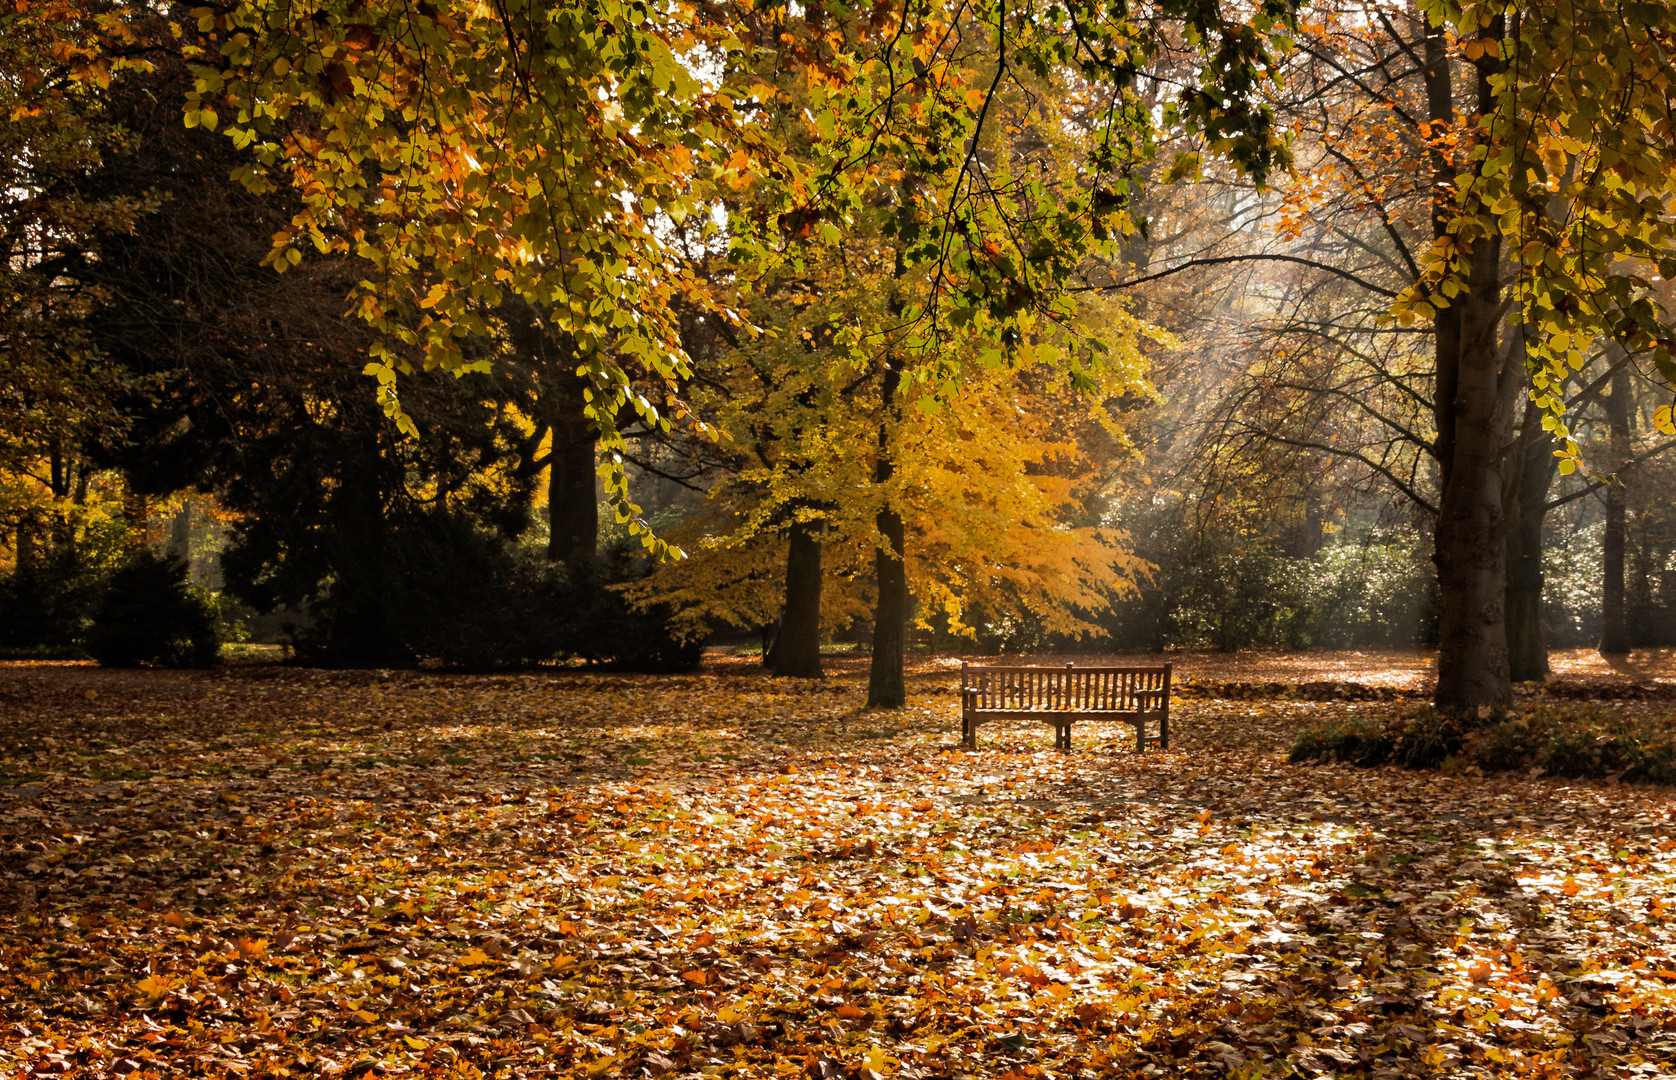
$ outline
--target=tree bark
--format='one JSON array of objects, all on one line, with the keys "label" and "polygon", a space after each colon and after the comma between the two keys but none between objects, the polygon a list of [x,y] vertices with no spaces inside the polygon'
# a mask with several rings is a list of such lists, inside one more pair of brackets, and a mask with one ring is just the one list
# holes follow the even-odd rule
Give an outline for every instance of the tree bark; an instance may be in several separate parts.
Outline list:
[{"label": "tree bark", "polygon": [[549,559],[582,570],[591,569],[596,554],[599,523],[597,487],[597,427],[584,413],[586,381],[565,366],[575,364],[574,355],[558,358],[558,370],[552,377],[552,445],[549,469]]},{"label": "tree bark", "polygon": [[535,405],[536,419],[550,433],[550,450],[544,458],[534,454],[534,445],[526,467],[533,471],[545,467],[548,473],[549,561],[564,563],[585,573],[591,570],[597,550],[599,521],[597,486],[597,426],[585,415],[587,380],[576,373],[579,357],[573,338],[550,329],[538,307],[516,300],[502,310],[515,346],[527,358],[537,390]]},{"label": "tree bark", "polygon": [[1624,656],[1630,652],[1625,596],[1626,498],[1622,473],[1629,456],[1629,411],[1630,379],[1627,365],[1620,368],[1612,377],[1610,393],[1603,401],[1608,420],[1613,467],[1618,473],[1606,488],[1605,532],[1603,537],[1602,630],[1599,651],[1602,656]]},{"label": "tree bark", "polygon": [[[1502,320],[1501,237],[1491,227],[1483,235],[1455,238],[1470,245],[1462,291],[1438,315],[1436,340],[1438,432],[1437,455],[1442,476],[1435,553],[1441,597],[1440,650],[1435,702],[1440,709],[1458,711],[1511,703],[1511,678],[1505,621],[1507,521],[1503,503],[1503,450],[1511,433],[1514,395],[1520,384],[1509,378],[1513,351],[1499,348],[1498,333]],[[1451,215],[1453,178],[1447,168],[1434,176],[1434,229]],[[1477,68],[1477,112],[1487,115],[1496,105],[1489,79],[1498,63],[1488,58]],[[1449,83],[1446,60],[1428,65],[1429,112],[1437,118],[1445,102],[1435,95]],[[1428,31],[1428,61],[1441,52],[1442,41]],[[1481,36],[1499,40],[1503,29],[1499,17]]]},{"label": "tree bark", "polygon": [[766,662],[777,675],[804,678],[823,678],[820,652],[820,610],[822,579],[822,546],[818,536],[818,522],[797,520],[790,528],[785,580],[785,602],[779,630]]},{"label": "tree bark", "polygon": [[[897,708],[906,704],[904,671],[906,625],[908,601],[904,559],[905,547],[905,525],[899,512],[888,505],[875,516],[880,537],[875,554],[877,592],[867,707]],[[900,374],[892,361],[887,360],[882,382],[882,411],[880,421],[878,455],[873,479],[880,487],[890,482],[895,472],[891,432]]]},{"label": "tree bark", "polygon": [[1549,673],[1546,644],[1542,632],[1541,611],[1543,590],[1542,541],[1548,496],[1557,463],[1550,450],[1548,437],[1541,427],[1542,410],[1527,401],[1520,437],[1510,467],[1519,471],[1518,490],[1507,503],[1517,507],[1517,519],[1508,531],[1507,550],[1506,625],[1511,682],[1544,681]]}]

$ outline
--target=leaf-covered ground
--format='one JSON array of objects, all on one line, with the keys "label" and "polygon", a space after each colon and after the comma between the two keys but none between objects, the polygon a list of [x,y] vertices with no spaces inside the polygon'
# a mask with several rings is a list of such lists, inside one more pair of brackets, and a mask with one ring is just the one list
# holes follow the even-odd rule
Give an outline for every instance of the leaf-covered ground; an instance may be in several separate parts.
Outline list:
[{"label": "leaf-covered ground", "polygon": [[[1048,729],[1011,725],[976,753],[958,751],[953,668],[922,662],[906,712],[864,713],[854,663],[822,685],[764,678],[741,661],[693,676],[333,674],[264,667],[187,675],[25,664],[0,669],[0,1075],[503,1075],[1066,1078],[1084,1076],[1665,1076],[1676,1059],[1676,834],[1671,790],[1285,763],[1294,731],[1380,702],[1178,700],[1172,753],[1136,756],[1122,731],[1078,731],[1075,753],[1052,752]],[[1318,657],[1296,677],[1375,680],[1389,660]]]}]

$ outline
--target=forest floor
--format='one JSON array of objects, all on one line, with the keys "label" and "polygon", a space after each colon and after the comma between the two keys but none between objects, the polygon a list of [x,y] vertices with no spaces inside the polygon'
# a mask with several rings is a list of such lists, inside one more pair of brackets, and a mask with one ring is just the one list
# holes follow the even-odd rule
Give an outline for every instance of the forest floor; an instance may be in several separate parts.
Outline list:
[{"label": "forest floor", "polygon": [[[1196,693],[1174,703],[1172,751],[1138,756],[1124,732],[1079,729],[1074,753],[1051,751],[1049,728],[1010,724],[973,753],[958,749],[957,658],[916,657],[906,710],[862,711],[863,661],[837,657],[823,683],[766,678],[746,659],[715,655],[701,674],[660,677],[578,673],[482,676],[237,666],[210,673],[114,672],[76,665],[0,665],[0,1076],[294,1075],[936,1077],[1048,1080],[1084,1076],[1676,1076],[1676,790],[1536,777],[1287,764],[1299,728],[1395,706],[1357,697],[1356,687],[1423,693],[1430,658],[1417,652],[1177,658],[1177,679]],[[1561,655],[1562,682],[1595,686],[1676,680],[1668,654],[1616,672],[1581,654]],[[1310,700],[1278,684],[1345,683],[1337,699]]]}]

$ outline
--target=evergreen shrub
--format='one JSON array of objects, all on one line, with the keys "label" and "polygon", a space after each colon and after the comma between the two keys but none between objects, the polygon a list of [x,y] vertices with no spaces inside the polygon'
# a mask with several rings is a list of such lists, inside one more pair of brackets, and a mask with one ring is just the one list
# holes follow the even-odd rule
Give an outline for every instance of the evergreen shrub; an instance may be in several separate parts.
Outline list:
[{"label": "evergreen shrub", "polygon": [[1341,761],[1363,766],[1397,764],[1410,768],[1432,768],[1451,763],[1488,772],[1518,771],[1580,779],[1617,778],[1634,782],[1676,784],[1676,715],[1649,716],[1591,703],[1566,702],[1526,706],[1522,711],[1480,716],[1443,715],[1428,707],[1400,711],[1382,721],[1364,721],[1305,729],[1296,739],[1289,758],[1292,762]]},{"label": "evergreen shrub", "polygon": [[221,641],[216,613],[211,603],[187,584],[188,566],[183,560],[142,547],[111,575],[84,642],[87,652],[103,666],[128,667],[147,665],[182,668],[212,666],[218,662]]}]

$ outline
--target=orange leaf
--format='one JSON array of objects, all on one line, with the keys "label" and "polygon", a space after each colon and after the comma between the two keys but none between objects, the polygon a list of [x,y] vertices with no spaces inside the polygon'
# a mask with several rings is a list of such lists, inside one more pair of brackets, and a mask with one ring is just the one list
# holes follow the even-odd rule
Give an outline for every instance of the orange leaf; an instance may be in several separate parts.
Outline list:
[{"label": "orange leaf", "polygon": [[706,984],[708,980],[707,974],[701,970],[694,969],[687,971],[682,974],[682,978],[696,985],[702,986]]},{"label": "orange leaf", "polygon": [[858,1019],[866,1015],[866,1010],[852,1004],[845,1004],[838,1007],[836,1012],[839,1017],[847,1019]]}]

